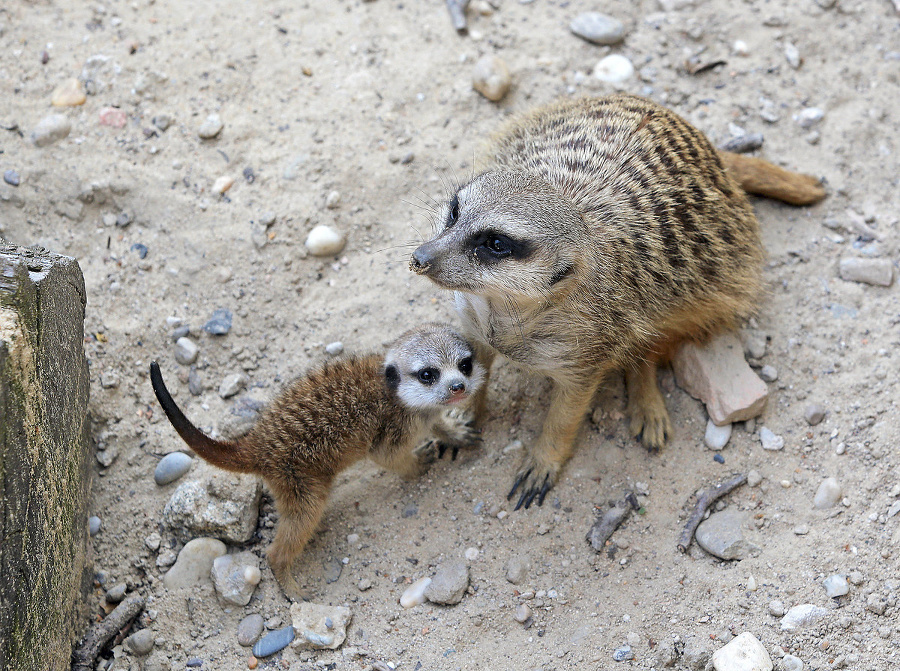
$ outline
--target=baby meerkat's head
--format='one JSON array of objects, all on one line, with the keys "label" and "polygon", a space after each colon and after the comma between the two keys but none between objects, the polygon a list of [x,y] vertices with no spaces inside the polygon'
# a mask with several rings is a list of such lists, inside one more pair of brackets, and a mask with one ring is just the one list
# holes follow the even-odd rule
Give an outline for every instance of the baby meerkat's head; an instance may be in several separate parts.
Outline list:
[{"label": "baby meerkat's head", "polygon": [[491,171],[479,175],[456,192],[440,213],[440,229],[432,239],[416,249],[410,261],[410,270],[429,278],[442,287],[493,298],[523,301],[546,299],[576,272],[585,250],[587,227],[573,203],[547,182],[535,176],[506,171]]},{"label": "baby meerkat's head", "polygon": [[477,358],[475,349],[453,329],[443,324],[426,324],[403,335],[391,346],[385,357],[384,373],[387,386],[405,406],[412,408],[437,408],[457,403],[467,399],[482,386],[485,376],[485,368]]}]

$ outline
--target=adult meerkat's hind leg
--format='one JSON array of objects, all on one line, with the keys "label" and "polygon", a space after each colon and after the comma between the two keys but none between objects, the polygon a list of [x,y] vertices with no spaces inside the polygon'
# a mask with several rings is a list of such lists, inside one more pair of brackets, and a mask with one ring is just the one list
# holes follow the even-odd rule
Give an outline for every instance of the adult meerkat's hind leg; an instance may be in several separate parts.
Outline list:
[{"label": "adult meerkat's hind leg", "polygon": [[550,488],[556,483],[561,469],[571,456],[577,436],[600,380],[599,375],[590,380],[577,383],[556,381],[553,388],[551,403],[539,439],[529,449],[517,473],[514,485],[506,498],[510,501],[517,491],[521,494],[514,509],[527,508],[535,501],[540,506]]},{"label": "adult meerkat's hind leg", "polygon": [[625,375],[628,399],[627,412],[630,418],[630,432],[633,437],[640,438],[643,444],[651,451],[660,451],[672,434],[672,427],[668,411],[659,388],[657,378],[657,362],[653,359],[646,359],[626,368]]}]

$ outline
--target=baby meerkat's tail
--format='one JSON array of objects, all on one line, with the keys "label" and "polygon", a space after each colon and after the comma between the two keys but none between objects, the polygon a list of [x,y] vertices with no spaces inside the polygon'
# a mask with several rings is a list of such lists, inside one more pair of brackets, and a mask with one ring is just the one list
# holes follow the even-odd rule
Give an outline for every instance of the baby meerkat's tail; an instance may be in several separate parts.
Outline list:
[{"label": "baby meerkat's tail", "polygon": [[218,441],[209,437],[188,420],[172,398],[163,381],[158,363],[154,360],[150,365],[150,374],[152,386],[156,396],[167,417],[174,428],[191,449],[210,464],[222,469],[235,472],[249,473],[254,471],[239,442]]},{"label": "baby meerkat's tail", "polygon": [[776,199],[794,205],[811,205],[823,199],[826,193],[819,179],[809,175],[787,171],[765,160],[724,151],[719,151],[720,155],[727,171],[734,177],[744,191],[754,194]]}]

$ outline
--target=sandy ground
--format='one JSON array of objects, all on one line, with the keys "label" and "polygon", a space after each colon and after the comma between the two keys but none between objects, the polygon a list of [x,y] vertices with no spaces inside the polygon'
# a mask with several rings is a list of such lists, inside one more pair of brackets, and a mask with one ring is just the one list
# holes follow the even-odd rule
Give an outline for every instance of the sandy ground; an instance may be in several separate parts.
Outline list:
[{"label": "sandy ground", "polygon": [[[481,451],[435,465],[423,479],[407,483],[366,463],[341,476],[319,533],[296,568],[313,599],[353,609],[348,643],[363,656],[288,651],[260,663],[266,667],[362,669],[382,661],[403,669],[662,669],[660,651],[686,643],[678,668],[704,668],[706,652],[743,630],[755,634],[782,669],[785,651],[800,658],[808,669],[848,668],[885,671],[899,667],[900,518],[887,515],[898,494],[900,300],[896,289],[842,281],[837,264],[844,257],[898,257],[900,17],[888,0],[708,1],[612,3],[503,0],[488,17],[470,9],[470,36],[456,35],[443,2],[180,2],[154,0],[95,2],[10,0],[0,7],[0,168],[19,173],[19,187],[0,183],[0,234],[11,242],[40,245],[79,258],[88,288],[85,346],[91,363],[93,436],[118,457],[106,468],[97,463],[92,511],[104,524],[93,540],[96,571],[152,598],[140,625],[152,628],[158,643],[150,658],[120,657],[113,668],[180,669],[197,657],[206,669],[245,669],[250,652],[236,643],[235,626],[249,612],[289,623],[288,604],[268,570],[247,608],[222,608],[208,585],[190,594],[168,594],[145,537],[158,531],[165,550],[181,548],[159,520],[175,485],[159,488],[151,477],[159,456],[182,447],[156,406],[146,373],[150,358],[158,358],[188,415],[207,428],[220,427],[237,399],[270,399],[280,382],[327,358],[323,345],[340,339],[348,351],[375,350],[421,320],[453,319],[449,296],[407,271],[408,245],[430,232],[432,203],[473,172],[477,145],[506,115],[559,97],[612,92],[590,72],[608,52],[626,55],[641,72],[621,87],[670,105],[719,143],[731,136],[729,124],[765,134],[764,157],[826,178],[830,197],[808,210],[757,201],[769,262],[765,272],[770,291],[755,321],[769,341],[762,363],[778,369],[762,424],[786,439],[782,452],[764,452],[756,433],[738,425],[719,465],[703,444],[706,410],[662,375],[677,434],[665,453],[653,457],[627,435],[621,380],[607,383],[562,479],[542,508],[512,512],[504,497],[520,457],[502,448],[535,439],[547,404],[547,386],[502,363],[492,381],[492,412]],[[693,491],[750,468],[764,476],[760,486],[738,488],[724,503],[747,514],[746,535],[760,550],[740,563],[717,560],[695,547],[685,556],[674,547]],[[397,602],[406,585],[473,547],[472,590],[458,606],[402,609]],[[81,75],[87,61],[92,90],[85,105],[61,110],[73,124],[69,137],[43,149],[32,146],[28,134],[51,109],[51,92],[64,80]],[[614,551],[597,555],[583,539],[600,506],[637,486],[647,514],[632,517],[613,537]],[[568,21],[586,10],[606,11],[627,23],[627,39],[615,48],[594,46],[568,33]],[[488,102],[470,88],[473,61],[492,52],[507,61],[514,87],[500,105]],[[169,316],[190,324],[201,347],[198,369],[206,390],[198,398],[188,393],[185,368],[175,363]],[[349,243],[338,258],[307,258],[302,241],[319,222],[346,232]],[[797,633],[782,632],[769,601],[825,607],[827,616]],[[839,479],[845,501],[826,511],[813,510],[812,498],[825,476]],[[232,333],[216,338],[198,330],[217,307],[234,312]],[[246,371],[251,386],[236,399],[222,400],[216,390],[226,374]],[[855,572],[855,585],[839,600],[825,596],[824,577]],[[507,560],[527,554],[533,567],[518,587],[505,580]],[[252,551],[264,558],[274,514],[268,500]],[[196,129],[211,112],[220,115],[225,127],[215,140],[199,140]],[[806,130],[792,118],[808,105],[825,110],[824,120]],[[100,125],[100,109],[111,105],[127,113],[123,129]],[[697,55],[727,64],[690,76],[683,63]],[[534,619],[526,629],[512,615],[531,590]],[[829,411],[821,425],[808,427],[803,412],[814,401]],[[337,582],[325,583],[323,564],[348,559]],[[221,175],[237,180],[223,197],[211,188]],[[616,663],[612,653],[628,641],[635,659]],[[784,55],[795,44],[803,63],[795,70]],[[173,120],[165,133],[151,123],[164,114]],[[103,588],[91,595],[95,613],[102,613]],[[277,217],[268,231],[258,221],[269,211]],[[124,212],[133,221],[125,228],[112,223]],[[341,194],[336,208],[325,207],[330,192]],[[363,577],[375,584],[363,593],[356,585]]]}]

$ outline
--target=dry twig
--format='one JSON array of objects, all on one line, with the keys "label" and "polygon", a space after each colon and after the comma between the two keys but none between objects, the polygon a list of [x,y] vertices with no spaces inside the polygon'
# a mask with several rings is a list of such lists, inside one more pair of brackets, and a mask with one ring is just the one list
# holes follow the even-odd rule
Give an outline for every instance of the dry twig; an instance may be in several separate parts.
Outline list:
[{"label": "dry twig", "polygon": [[469,0],[446,0],[446,2],[454,27],[458,32],[463,33],[467,30],[467,20],[465,14],[465,10],[469,3]]},{"label": "dry twig", "polygon": [[629,491],[624,498],[616,503],[596,520],[585,538],[597,552],[601,552],[604,548],[606,542],[612,534],[624,521],[633,509],[638,510],[640,506],[634,493]]},{"label": "dry twig", "polygon": [[747,474],[736,474],[727,480],[705,490],[699,495],[694,509],[679,538],[677,547],[682,553],[686,552],[692,541],[694,534],[706,511],[715,501],[747,481]]},{"label": "dry twig", "polygon": [[139,595],[132,595],[120,603],[108,616],[98,623],[88,632],[80,646],[72,654],[72,671],[93,671],[96,660],[104,646],[115,634],[126,627],[131,621],[144,608],[145,598]]}]

